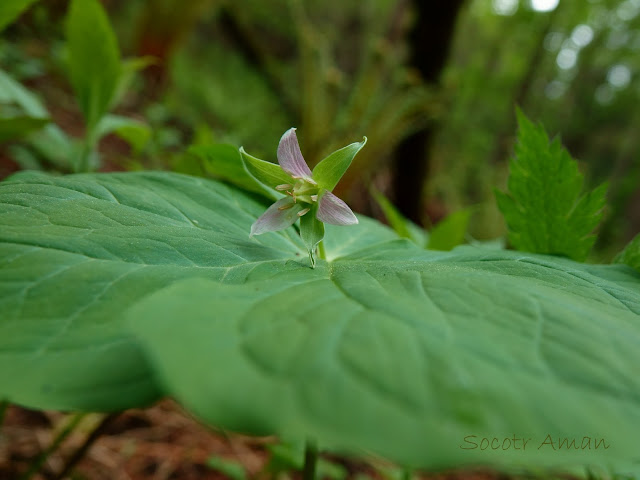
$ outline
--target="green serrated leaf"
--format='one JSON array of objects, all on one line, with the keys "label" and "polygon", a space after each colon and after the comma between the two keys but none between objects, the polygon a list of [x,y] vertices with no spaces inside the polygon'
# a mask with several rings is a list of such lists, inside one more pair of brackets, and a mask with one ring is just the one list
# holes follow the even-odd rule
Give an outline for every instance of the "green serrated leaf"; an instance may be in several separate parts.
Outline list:
[{"label": "green serrated leaf", "polygon": [[[252,197],[215,181],[164,172],[53,176],[22,172],[0,185],[0,398],[37,408],[112,410],[142,405],[168,394],[205,421],[219,428],[299,440],[315,438],[323,450],[354,454],[378,454],[407,466],[438,469],[468,465],[536,467],[631,463],[637,459],[637,426],[640,422],[638,365],[640,361],[640,273],[624,265],[592,266],[557,257],[463,246],[449,253],[424,250],[365,216],[349,229],[327,226],[326,257],[310,270],[304,244],[293,228],[249,240],[247,233],[265,207]],[[527,450],[463,449],[469,437],[531,437]],[[561,450],[541,446],[549,434],[554,438],[598,437],[611,446],[607,449]]]},{"label": "green serrated leaf", "polygon": [[284,184],[291,184],[295,183],[294,179],[287,174],[279,165],[259,159],[248,154],[243,147],[240,147],[239,151],[241,155],[244,165],[248,173],[252,175],[257,181],[270,188],[275,189],[276,186]]},{"label": "green serrated leaf", "polygon": [[628,265],[636,270],[640,271],[640,235],[637,235],[614,260],[616,263],[620,263]]},{"label": "green serrated leaf", "polygon": [[332,191],[351,164],[354,157],[367,142],[367,138],[363,136],[363,141],[350,144],[332,153],[316,165],[312,173],[313,178],[318,184],[322,188]]},{"label": "green serrated leaf", "polygon": [[267,188],[246,171],[243,161],[237,147],[225,144],[211,144],[209,145],[192,145],[188,150],[189,153],[198,157],[201,161],[206,172],[228,182],[232,183],[241,189],[257,193],[270,199],[277,199],[282,197],[272,190]]},{"label": "green serrated leaf", "polygon": [[3,0],[0,4],[0,31],[1,31],[15,20],[28,8],[38,0]]},{"label": "green serrated leaf", "polygon": [[121,74],[120,54],[116,38],[104,9],[98,0],[72,0],[66,22],[66,34],[68,43],[69,59],[69,76],[90,132],[107,111],[115,94]]},{"label": "green serrated leaf", "polygon": [[435,226],[429,233],[428,243],[426,248],[437,250],[449,251],[455,247],[464,243],[469,221],[471,216],[471,209],[463,209],[449,215],[438,223]]},{"label": "green serrated leaf", "polygon": [[20,117],[0,118],[0,143],[21,138],[35,131],[40,129],[49,123],[51,119],[43,118],[39,118],[27,116],[18,116]]},{"label": "green serrated leaf", "polygon": [[510,161],[510,174],[508,182],[508,193],[495,191],[499,209],[503,214],[509,230],[509,241],[517,250],[566,256],[575,260],[584,261],[596,239],[592,233],[602,219],[602,211],[605,205],[606,184],[582,196],[583,176],[579,171],[577,163],[561,145],[558,138],[550,142],[544,128],[533,124],[518,110],[519,131],[515,157]]}]

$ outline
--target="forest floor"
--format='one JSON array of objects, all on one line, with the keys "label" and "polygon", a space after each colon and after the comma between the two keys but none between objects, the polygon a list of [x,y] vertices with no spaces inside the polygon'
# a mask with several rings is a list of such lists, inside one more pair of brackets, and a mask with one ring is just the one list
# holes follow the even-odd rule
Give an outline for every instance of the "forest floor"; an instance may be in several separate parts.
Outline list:
[{"label": "forest floor", "polygon": [[[51,453],[41,467],[29,480],[162,480],[276,479],[283,480],[300,478],[299,474],[293,473],[275,475],[268,470],[269,446],[275,443],[274,438],[260,438],[215,432],[204,427],[170,400],[164,400],[145,410],[134,409],[107,418],[98,414],[87,414],[55,451]],[[0,480],[26,480],[25,474],[37,461],[74,416],[58,412],[36,411],[10,406],[7,411],[0,432]],[[380,465],[327,455],[324,462],[335,465],[334,474],[321,476],[330,479],[386,479],[380,472]],[[496,480],[509,478],[485,471],[456,471],[435,475],[415,475],[414,479],[445,480]],[[60,477],[61,473],[99,424],[101,434],[73,467],[70,474]],[[228,469],[226,474],[208,464],[213,457],[222,470]]]}]

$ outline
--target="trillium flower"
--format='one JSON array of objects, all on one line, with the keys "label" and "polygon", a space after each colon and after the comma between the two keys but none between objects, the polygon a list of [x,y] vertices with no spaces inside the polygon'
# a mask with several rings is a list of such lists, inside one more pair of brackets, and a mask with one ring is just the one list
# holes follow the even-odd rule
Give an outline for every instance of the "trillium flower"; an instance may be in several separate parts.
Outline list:
[{"label": "trillium flower", "polygon": [[240,151],[247,171],[261,183],[285,195],[268,208],[254,223],[251,228],[250,236],[286,229],[301,218],[300,230],[301,236],[310,253],[312,266],[315,262],[313,252],[324,235],[324,223],[339,225],[350,225],[357,224],[358,220],[347,204],[331,192],[345,172],[356,154],[366,144],[366,137],[360,142],[354,143],[334,152],[323,160],[311,171],[303,157],[297,138],[295,128],[290,128],[281,138],[278,146],[277,155],[279,166],[250,156],[241,147]]}]

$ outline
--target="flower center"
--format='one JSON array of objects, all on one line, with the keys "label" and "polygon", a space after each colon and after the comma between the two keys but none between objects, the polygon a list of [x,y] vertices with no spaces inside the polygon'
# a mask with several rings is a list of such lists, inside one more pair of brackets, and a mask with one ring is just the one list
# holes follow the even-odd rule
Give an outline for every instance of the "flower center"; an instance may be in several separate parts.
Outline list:
[{"label": "flower center", "polygon": [[280,191],[285,191],[285,193],[293,198],[294,203],[300,202],[310,204],[317,202],[319,190],[318,186],[311,183],[303,179],[298,179],[294,185],[288,184],[279,185],[275,188]]}]

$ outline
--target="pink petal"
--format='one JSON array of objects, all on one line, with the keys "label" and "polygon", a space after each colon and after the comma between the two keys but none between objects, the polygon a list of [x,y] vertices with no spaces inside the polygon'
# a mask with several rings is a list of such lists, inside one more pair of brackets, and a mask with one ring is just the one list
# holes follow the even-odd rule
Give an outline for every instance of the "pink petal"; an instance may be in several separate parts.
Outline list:
[{"label": "pink petal", "polygon": [[358,220],[352,211],[345,202],[330,192],[326,191],[321,197],[318,204],[318,209],[316,217],[322,222],[337,225],[348,225],[357,224]]},{"label": "pink petal", "polygon": [[279,142],[277,153],[278,161],[283,170],[295,178],[300,178],[311,179],[312,173],[305,161],[302,155],[294,128],[292,128],[285,132]]},{"label": "pink petal", "polygon": [[[300,203],[294,203],[292,197],[284,197],[273,204],[255,221],[251,227],[250,237],[268,232],[282,230],[292,225],[299,218],[297,214],[304,208]],[[289,208],[283,209],[280,208],[291,205]]]}]

